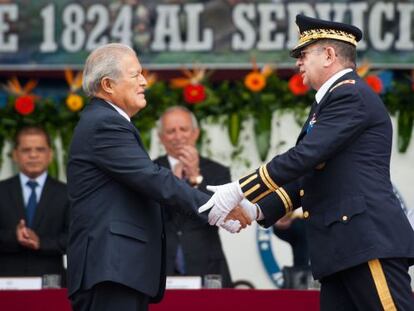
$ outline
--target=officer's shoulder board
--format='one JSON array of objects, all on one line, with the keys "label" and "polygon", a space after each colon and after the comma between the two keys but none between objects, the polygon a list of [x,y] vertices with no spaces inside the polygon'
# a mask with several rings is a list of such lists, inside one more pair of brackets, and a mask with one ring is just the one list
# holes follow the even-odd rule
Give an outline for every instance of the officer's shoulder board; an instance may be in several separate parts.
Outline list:
[{"label": "officer's shoulder board", "polygon": [[329,92],[331,92],[338,87],[343,85],[350,84],[355,84],[356,82],[356,80],[352,79],[347,79],[349,80],[345,80],[338,83],[331,88]]}]

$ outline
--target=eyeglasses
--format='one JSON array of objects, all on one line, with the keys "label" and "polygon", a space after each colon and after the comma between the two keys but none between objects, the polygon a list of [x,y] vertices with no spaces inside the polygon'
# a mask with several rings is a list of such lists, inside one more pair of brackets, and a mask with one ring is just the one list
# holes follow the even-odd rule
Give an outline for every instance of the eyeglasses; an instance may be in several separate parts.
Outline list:
[{"label": "eyeglasses", "polygon": [[326,49],[325,47],[317,47],[317,48],[305,50],[300,51],[299,56],[298,58],[302,60],[306,57],[306,55],[315,51],[322,51]]}]

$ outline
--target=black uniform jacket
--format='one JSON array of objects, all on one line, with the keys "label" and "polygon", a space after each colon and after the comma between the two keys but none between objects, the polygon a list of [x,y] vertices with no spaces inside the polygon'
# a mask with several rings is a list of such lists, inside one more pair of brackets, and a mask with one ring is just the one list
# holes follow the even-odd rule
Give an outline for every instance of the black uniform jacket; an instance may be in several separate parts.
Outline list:
[{"label": "black uniform jacket", "polygon": [[295,146],[285,153],[278,155],[255,172],[241,179],[240,183],[247,198],[254,202],[258,202],[265,216],[264,225],[269,226],[286,213],[302,205],[307,225],[311,262],[314,276],[318,279],[336,272],[376,258],[406,257],[414,259],[414,233],[394,194],[390,179],[390,159],[392,143],[392,127],[389,115],[381,100],[355,72],[350,72],[338,79],[331,87],[319,104],[313,104],[308,118],[302,129]]}]

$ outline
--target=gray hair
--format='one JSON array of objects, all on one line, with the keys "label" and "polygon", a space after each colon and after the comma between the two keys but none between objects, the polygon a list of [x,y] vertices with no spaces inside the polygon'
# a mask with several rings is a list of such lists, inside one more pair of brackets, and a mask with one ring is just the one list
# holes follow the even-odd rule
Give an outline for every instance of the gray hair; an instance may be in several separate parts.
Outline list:
[{"label": "gray hair", "polygon": [[330,39],[323,39],[319,41],[323,45],[329,45],[333,46],[337,55],[337,56],[344,67],[349,67],[355,69],[356,67],[356,47],[346,42]]},{"label": "gray hair", "polygon": [[162,121],[163,119],[166,115],[175,111],[181,111],[186,113],[190,115],[193,129],[197,129],[199,128],[197,119],[196,118],[194,114],[187,108],[183,106],[172,106],[165,110],[157,122],[157,130],[160,135],[163,131],[163,126]]},{"label": "gray hair", "polygon": [[121,73],[119,66],[120,65],[120,61],[125,54],[136,55],[135,51],[130,47],[124,44],[118,43],[110,43],[97,48],[87,57],[83,72],[83,80],[82,87],[87,96],[94,96],[100,89],[101,80],[105,77],[116,80],[120,77]]}]

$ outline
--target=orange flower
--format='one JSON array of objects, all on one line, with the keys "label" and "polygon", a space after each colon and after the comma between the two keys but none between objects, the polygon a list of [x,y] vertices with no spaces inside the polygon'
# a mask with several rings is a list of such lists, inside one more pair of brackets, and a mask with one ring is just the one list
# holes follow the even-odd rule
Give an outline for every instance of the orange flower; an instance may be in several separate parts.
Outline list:
[{"label": "orange flower", "polygon": [[372,88],[374,92],[378,94],[382,92],[383,88],[382,82],[380,78],[377,76],[373,75],[369,75],[364,79],[367,84]]},{"label": "orange flower", "polygon": [[74,93],[70,94],[69,95],[66,99],[66,104],[69,110],[76,112],[82,109],[84,105],[82,97],[76,94],[72,94]]},{"label": "orange flower", "polygon": [[302,74],[296,73],[298,74],[294,74],[290,79],[288,83],[288,86],[291,92],[295,95],[302,95],[306,94],[309,90],[309,86],[308,86],[303,83],[303,79],[301,75]]},{"label": "orange flower", "polygon": [[266,77],[261,73],[257,71],[253,71],[246,75],[244,82],[244,86],[245,84],[246,88],[253,92],[259,92],[265,88],[266,84]]}]

